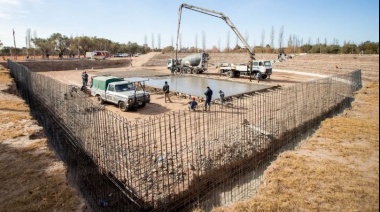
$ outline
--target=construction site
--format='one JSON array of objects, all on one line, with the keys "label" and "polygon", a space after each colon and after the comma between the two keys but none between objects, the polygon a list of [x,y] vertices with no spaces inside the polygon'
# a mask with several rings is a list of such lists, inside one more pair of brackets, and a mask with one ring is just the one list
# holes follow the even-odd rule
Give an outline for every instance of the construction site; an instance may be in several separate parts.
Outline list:
[{"label": "construction site", "polygon": [[[271,164],[285,152],[295,150],[314,134],[324,121],[351,109],[357,93],[369,83],[378,83],[379,73],[378,55],[363,55],[343,54],[339,55],[296,53],[290,55],[282,54],[254,53],[252,48],[227,16],[219,12],[181,3],[179,11],[176,46],[171,52],[150,52],[127,58],[114,57],[107,51],[103,51],[96,57],[95,52],[86,52],[86,58],[53,58],[28,58],[24,61],[9,59],[1,65],[8,69],[13,81],[11,91],[21,97],[29,107],[31,114],[42,128],[50,146],[64,163],[68,170],[67,177],[85,200],[87,211],[210,211],[220,207],[229,207],[236,202],[252,198],[263,184],[271,183],[271,179],[264,181],[264,176]],[[178,49],[182,9],[188,9],[221,19],[229,26],[243,45],[247,53],[217,53],[205,52],[187,53]],[[197,107],[190,108],[190,100],[197,101]],[[278,186],[277,190],[281,190],[280,180],[275,181]],[[214,93],[209,95],[210,88]]]},{"label": "construction site", "polygon": [[[226,205],[252,196],[260,184],[263,172],[271,161],[282,151],[292,149],[312,132],[324,119],[340,112],[351,105],[353,93],[362,87],[362,80],[372,80],[379,73],[371,72],[362,77],[362,70],[372,66],[373,57],[359,58],[360,65],[344,66],[346,60],[352,60],[353,56],[342,55],[328,61],[329,56],[315,55],[300,55],[288,61],[273,63],[273,75],[268,79],[258,82],[247,77],[232,78],[220,75],[215,67],[210,67],[207,72],[195,75],[178,74],[177,76],[214,79],[234,83],[260,84],[266,87],[235,95],[226,95],[226,103],[222,105],[215,99],[212,104],[211,111],[203,111],[202,106],[194,112],[186,110],[190,95],[171,90],[172,103],[165,103],[161,87],[148,87],[152,100],[146,107],[128,112],[122,112],[113,104],[99,105],[94,98],[80,90],[82,72],[86,71],[90,75],[110,75],[122,77],[161,77],[165,79],[172,76],[166,67],[162,66],[172,55],[150,53],[134,60],[134,66],[130,68],[128,60],[82,61],[33,61],[7,64],[16,83],[20,94],[29,104],[34,115],[39,118],[50,140],[61,156],[78,169],[78,181],[93,193],[89,201],[92,208],[99,208],[99,199],[103,199],[107,204],[107,209],[129,211],[143,210],[166,211],[190,210],[197,207],[207,211],[216,206]],[[212,54],[210,63],[217,64],[227,57],[239,60],[245,60],[246,54]],[[316,67],[313,63],[320,63],[321,56],[325,62],[323,66]],[[257,57],[275,58],[276,55],[257,55]],[[86,156],[73,164],[73,157]],[[213,88],[216,95],[219,88]],[[111,182],[107,185],[103,180]]]}]

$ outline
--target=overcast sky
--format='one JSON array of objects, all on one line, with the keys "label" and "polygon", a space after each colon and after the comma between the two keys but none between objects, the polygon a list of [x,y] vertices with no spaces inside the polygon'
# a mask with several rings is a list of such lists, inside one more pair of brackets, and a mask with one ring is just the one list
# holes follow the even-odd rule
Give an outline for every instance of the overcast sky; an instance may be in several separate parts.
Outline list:
[{"label": "overcast sky", "polygon": [[[155,48],[159,47],[163,48],[176,43],[176,38],[179,6],[184,3],[224,13],[232,22],[251,46],[261,44],[261,39],[263,32],[265,35],[265,44],[270,44],[270,34],[273,26],[275,34],[274,47],[278,46],[278,36],[281,26],[283,26],[283,44],[287,45],[287,41],[290,35],[295,35],[306,44],[311,40],[311,44],[315,44],[318,38],[323,44],[326,39],[329,45],[336,39],[342,46],[344,41],[359,44],[366,41],[379,42],[379,0],[189,0],[185,1],[169,0],[44,0],[0,0],[0,39],[4,46],[14,46],[12,32],[14,28],[17,47],[24,47],[26,43],[26,30],[30,29],[33,37],[34,33],[41,38],[47,38],[54,33],[60,33],[69,37],[86,36],[104,38],[121,43],[135,42],[141,45],[145,43],[152,47],[153,39]],[[224,48],[227,44],[227,34],[230,35],[230,48],[236,44],[236,36],[225,22],[221,19],[183,8],[180,33],[181,33],[183,47],[195,46],[196,38],[198,47],[202,48],[202,37],[205,36],[207,49],[213,46]]]}]

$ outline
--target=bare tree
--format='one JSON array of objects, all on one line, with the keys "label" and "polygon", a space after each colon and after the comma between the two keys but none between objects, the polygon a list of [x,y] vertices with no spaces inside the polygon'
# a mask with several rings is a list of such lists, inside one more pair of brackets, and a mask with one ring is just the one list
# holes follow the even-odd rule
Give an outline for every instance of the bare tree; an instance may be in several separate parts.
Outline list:
[{"label": "bare tree", "polygon": [[262,54],[264,52],[265,38],[265,31],[263,28],[261,35],[261,48]]},{"label": "bare tree", "polygon": [[309,37],[308,42],[307,44],[311,45],[312,44],[311,37]]},{"label": "bare tree", "polygon": [[31,47],[30,42],[31,44],[31,30],[29,27],[26,31],[26,48],[30,48]]},{"label": "bare tree", "polygon": [[249,40],[249,35],[248,31],[245,31],[245,39],[247,42],[248,44]]},{"label": "bare tree", "polygon": [[218,41],[218,50],[220,53],[221,49],[221,40],[219,36]]},{"label": "bare tree", "polygon": [[152,52],[154,49],[154,44],[155,46],[154,39],[154,35],[152,32],[151,39]]},{"label": "bare tree", "polygon": [[158,45],[158,49],[161,49],[161,35],[159,32],[157,36]]},{"label": "bare tree", "polygon": [[288,44],[287,44],[289,48],[293,49],[294,44],[293,41],[292,36],[290,33],[288,40]]},{"label": "bare tree", "polygon": [[339,40],[338,39],[334,37],[333,40],[332,45],[339,45]]},{"label": "bare tree", "polygon": [[271,29],[270,40],[270,44],[272,49],[274,49],[274,45],[275,31],[274,27],[273,25]]},{"label": "bare tree", "polygon": [[321,43],[320,42],[319,36],[316,40],[316,43],[317,45]]},{"label": "bare tree", "polygon": [[326,46],[328,42],[327,43],[327,38],[325,38],[324,43]]},{"label": "bare tree", "polygon": [[205,31],[202,31],[202,45],[203,51],[206,51],[206,35]]},{"label": "bare tree", "polygon": [[228,52],[230,48],[230,31],[227,32],[226,41],[226,48]]},{"label": "bare tree", "polygon": [[144,38],[144,44],[146,47],[148,40],[147,35],[145,33]]},{"label": "bare tree", "polygon": [[26,41],[26,45],[27,55],[29,55],[29,50],[31,47],[30,42],[31,44],[31,30],[29,27],[26,31],[26,38],[25,36]]},{"label": "bare tree", "polygon": [[280,28],[279,33],[278,44],[279,42],[279,53],[283,53],[282,52],[283,45],[282,47],[283,41],[284,27],[284,26],[283,24]]},{"label": "bare tree", "polygon": [[195,36],[195,48],[198,52],[198,33],[196,33]]},{"label": "bare tree", "polygon": [[293,44],[293,53],[295,53],[297,48],[299,47],[299,40],[298,36],[294,35],[292,36]]},{"label": "bare tree", "polygon": [[[31,39],[37,39],[37,33],[35,29],[33,32],[33,38]],[[35,42],[31,42],[33,43],[33,58],[35,55],[35,47],[36,47],[34,43]]]}]

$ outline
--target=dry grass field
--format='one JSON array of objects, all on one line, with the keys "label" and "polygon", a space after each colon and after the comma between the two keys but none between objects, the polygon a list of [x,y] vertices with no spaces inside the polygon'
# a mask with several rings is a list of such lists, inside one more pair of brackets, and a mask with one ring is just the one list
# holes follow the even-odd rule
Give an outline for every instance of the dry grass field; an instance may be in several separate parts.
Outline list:
[{"label": "dry grass field", "polygon": [[[287,86],[301,82],[319,78],[318,74],[330,75],[362,69],[364,87],[356,93],[352,108],[346,110],[341,115],[325,120],[318,131],[294,151],[285,152],[279,155],[264,174],[264,183],[253,198],[227,207],[215,208],[214,211],[379,211],[379,205],[379,80],[379,55],[365,55],[361,57],[357,55],[300,55],[285,62],[274,63],[274,73],[270,80],[259,82],[265,84]],[[30,117],[28,107],[17,97],[7,93],[10,82],[6,69],[2,69],[0,75],[0,114],[2,118],[0,124],[0,167],[1,171],[0,202],[5,211],[51,211],[55,210],[68,211],[85,210],[83,202],[77,193],[69,186],[64,165],[56,159],[53,152],[48,148],[46,140],[41,133],[41,129]],[[116,74],[121,73],[132,76],[161,76],[169,73],[161,63],[174,55],[151,53],[132,60],[133,67],[127,67],[107,69],[88,69],[60,71],[53,70],[41,73],[68,84],[80,85],[80,75],[83,70],[87,70],[90,76],[107,73]],[[123,113],[131,118],[142,118],[173,110],[184,109],[187,101],[180,98],[173,97],[174,104],[165,104],[161,93],[152,95],[154,106],[148,105],[139,113]],[[224,55],[211,55],[212,64],[227,61],[238,63],[247,62],[244,54]],[[247,78],[235,79],[227,79],[223,76],[215,75],[211,77],[228,80],[247,81]],[[264,58],[275,60],[276,55],[257,55],[257,59]],[[118,109],[109,104],[108,109],[117,111]],[[209,73],[216,73],[215,67],[211,67]],[[203,77],[210,77],[206,73]]]},{"label": "dry grass field", "polygon": [[1,67],[0,72],[0,171],[0,179],[1,183],[0,188],[0,211],[81,211],[86,207],[84,202],[78,193],[68,184],[68,180],[66,174],[67,170],[64,164],[58,159],[53,151],[49,149],[47,141],[43,134],[42,129],[35,120],[32,119],[28,107],[23,100],[12,94],[8,93],[9,87],[12,83],[7,70]]}]

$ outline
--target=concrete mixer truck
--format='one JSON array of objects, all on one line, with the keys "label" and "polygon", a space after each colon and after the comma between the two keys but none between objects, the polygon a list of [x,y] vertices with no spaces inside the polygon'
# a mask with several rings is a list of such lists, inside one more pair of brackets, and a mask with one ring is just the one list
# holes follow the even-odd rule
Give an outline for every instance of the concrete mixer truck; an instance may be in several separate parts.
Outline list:
[{"label": "concrete mixer truck", "polygon": [[173,73],[174,72],[186,73],[191,74],[199,74],[204,72],[207,71],[209,58],[209,54],[204,52],[200,53],[192,54],[181,59],[169,59],[167,64],[167,68]]}]

